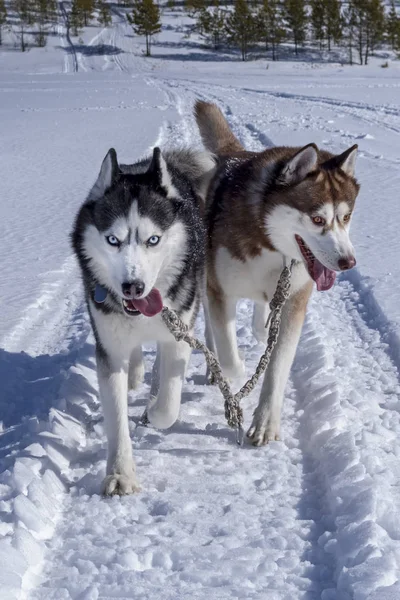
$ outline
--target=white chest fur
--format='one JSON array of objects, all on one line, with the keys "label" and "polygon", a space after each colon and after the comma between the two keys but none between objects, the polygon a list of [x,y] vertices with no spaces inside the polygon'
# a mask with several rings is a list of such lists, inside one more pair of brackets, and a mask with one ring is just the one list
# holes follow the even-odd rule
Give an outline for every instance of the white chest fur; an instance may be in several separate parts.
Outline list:
[{"label": "white chest fur", "polygon": [[[257,302],[264,302],[266,295],[269,301],[274,294],[279,277],[284,266],[284,258],[282,254],[265,249],[259,256],[248,259],[244,262],[233,258],[226,248],[221,247],[216,254],[216,272],[219,283],[226,294],[233,298],[247,298]],[[291,289],[292,294],[296,292],[309,282],[310,278],[303,263],[297,263],[293,270]]]},{"label": "white chest fur", "polygon": [[[105,350],[111,354],[115,354],[128,357],[133,348],[139,346],[144,343],[153,341],[160,342],[173,342],[174,338],[166,326],[162,319],[161,314],[158,314],[153,317],[146,317],[142,315],[134,316],[129,317],[118,313],[105,314],[95,308],[94,304],[90,301],[90,310],[94,320],[97,332]],[[190,311],[181,316],[185,323],[189,323],[191,319],[194,307]]]}]

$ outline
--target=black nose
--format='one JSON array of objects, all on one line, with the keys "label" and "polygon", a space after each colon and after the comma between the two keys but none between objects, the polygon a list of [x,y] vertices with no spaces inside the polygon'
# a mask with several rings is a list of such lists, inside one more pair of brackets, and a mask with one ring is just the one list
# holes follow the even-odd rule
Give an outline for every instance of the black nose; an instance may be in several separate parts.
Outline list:
[{"label": "black nose", "polygon": [[348,270],[352,268],[356,265],[356,259],[352,256],[348,257],[339,259],[338,264],[340,270],[343,271]]},{"label": "black nose", "polygon": [[122,285],[122,291],[125,297],[130,298],[136,298],[142,295],[144,291],[145,287],[144,282],[138,279],[136,279],[131,282],[124,282]]}]

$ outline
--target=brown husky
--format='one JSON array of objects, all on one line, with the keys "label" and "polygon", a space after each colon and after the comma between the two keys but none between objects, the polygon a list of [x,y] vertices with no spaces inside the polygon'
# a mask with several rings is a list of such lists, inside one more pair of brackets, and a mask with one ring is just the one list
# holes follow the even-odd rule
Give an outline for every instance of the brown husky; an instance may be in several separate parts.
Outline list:
[{"label": "brown husky", "polygon": [[281,409],[285,387],[296,350],[314,280],[319,291],[331,289],[338,271],[350,269],[357,264],[348,232],[359,186],[354,176],[357,144],[339,155],[333,155],[312,144],[302,147],[274,147],[258,153],[246,151],[231,131],[223,115],[215,104],[197,101],[195,114],[204,144],[217,158],[218,166],[209,187],[206,205],[206,215],[208,231],[207,268],[207,301],[211,327],[206,330],[209,345],[213,346],[213,336],[220,362],[226,377],[243,376],[244,367],[238,352],[235,326],[236,304],[239,297],[254,300],[253,333],[258,341],[265,341],[265,324],[268,314],[268,301],[272,298],[282,267],[293,259],[297,261],[293,269],[291,295],[284,308],[280,333],[262,388],[259,402],[248,435],[256,446],[279,439]]}]

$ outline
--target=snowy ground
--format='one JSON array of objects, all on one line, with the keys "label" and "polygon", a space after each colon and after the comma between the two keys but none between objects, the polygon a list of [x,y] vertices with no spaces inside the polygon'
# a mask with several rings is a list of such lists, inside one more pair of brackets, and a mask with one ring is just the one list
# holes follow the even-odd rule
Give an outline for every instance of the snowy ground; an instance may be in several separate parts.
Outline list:
[{"label": "snowy ground", "polygon": [[[379,60],[368,68],[298,63],[267,64],[264,60],[243,65],[229,60],[212,61],[210,52],[181,46],[181,16],[170,17],[149,61],[140,56],[144,44],[135,38],[116,7],[111,29],[87,28],[73,58],[62,22],[46,50],[33,49],[24,56],[7,48],[0,53],[0,152],[2,183],[0,257],[2,266],[0,341],[0,417],[4,425],[0,438],[0,598],[32,600],[162,599],[389,600],[400,598],[400,443],[400,305],[399,301],[400,253],[398,192],[400,185],[400,70],[396,62],[381,70]],[[216,389],[203,385],[204,361],[199,353],[192,356],[179,422],[167,433],[135,426],[148,395],[148,379],[130,401],[133,446],[143,491],[134,497],[102,499],[98,494],[105,467],[105,440],[97,393],[93,345],[76,266],[69,247],[68,235],[76,211],[90,186],[110,145],[115,147],[122,161],[133,161],[157,143],[200,143],[190,114],[195,97],[218,102],[245,146],[259,150],[269,138],[280,144],[305,144],[312,141],[338,152],[357,142],[361,148],[357,172],[362,185],[352,231],[359,264],[329,292],[313,296],[286,396],[282,440],[260,449],[236,447],[224,420],[222,400]],[[240,304],[238,335],[250,374],[262,349],[251,336],[248,304]],[[247,424],[257,399],[256,392],[244,404]],[[146,348],[148,373],[154,358],[154,347]]]}]

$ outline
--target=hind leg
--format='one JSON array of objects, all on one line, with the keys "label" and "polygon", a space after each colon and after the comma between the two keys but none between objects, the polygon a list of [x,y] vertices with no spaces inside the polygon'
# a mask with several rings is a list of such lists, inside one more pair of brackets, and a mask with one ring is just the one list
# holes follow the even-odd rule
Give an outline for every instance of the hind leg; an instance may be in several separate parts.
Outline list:
[{"label": "hind leg", "polygon": [[254,303],[252,323],[252,332],[256,340],[259,342],[266,344],[268,335],[265,326],[270,311],[269,306],[266,302],[264,303]]},{"label": "hind leg", "polygon": [[[205,339],[207,348],[217,356],[217,352],[216,348],[212,329],[210,313],[209,308],[208,301],[206,297],[204,297],[203,300],[204,317],[205,323]],[[213,376],[207,364],[206,377],[206,383],[208,382],[213,383]]]},{"label": "hind leg", "polygon": [[140,345],[132,350],[130,357],[129,365],[128,382],[128,390],[135,390],[142,382],[144,378],[144,367],[142,349]]},{"label": "hind leg", "polygon": [[159,343],[160,355],[160,381],[158,395],[156,400],[150,404],[147,414],[151,424],[158,428],[163,429],[171,427],[178,418],[181,401],[182,390],[186,369],[191,353],[191,347],[183,341],[179,342]]},{"label": "hind leg", "polygon": [[157,349],[156,358],[153,366],[152,373],[151,383],[150,396],[156,398],[158,394],[160,385],[160,361],[161,351],[160,344],[157,344]]},{"label": "hind leg", "polygon": [[219,360],[222,368],[223,374],[227,377],[233,378],[243,376],[245,372],[244,364],[239,354],[238,350],[236,334],[236,300],[221,294],[216,294],[209,289],[208,298],[210,317]]}]

